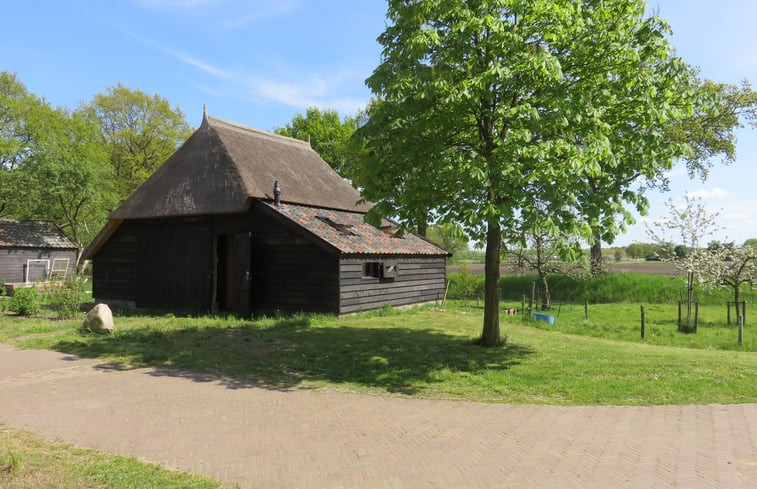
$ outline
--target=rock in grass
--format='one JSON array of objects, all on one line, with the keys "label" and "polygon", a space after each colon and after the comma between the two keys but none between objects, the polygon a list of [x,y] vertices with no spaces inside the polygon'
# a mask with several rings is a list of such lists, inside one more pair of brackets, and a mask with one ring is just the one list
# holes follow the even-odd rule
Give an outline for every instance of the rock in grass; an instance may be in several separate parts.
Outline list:
[{"label": "rock in grass", "polygon": [[90,331],[94,333],[112,333],[114,329],[114,325],[112,312],[108,305],[103,303],[101,303],[94,306],[88,313],[83,322],[82,328],[86,331]]}]

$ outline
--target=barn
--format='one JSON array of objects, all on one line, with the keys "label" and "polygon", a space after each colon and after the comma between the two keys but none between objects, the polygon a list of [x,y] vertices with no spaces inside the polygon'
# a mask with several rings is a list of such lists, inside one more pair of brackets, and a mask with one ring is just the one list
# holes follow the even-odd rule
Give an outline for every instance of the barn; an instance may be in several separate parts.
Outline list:
[{"label": "barn", "polygon": [[378,228],[363,222],[370,205],[362,202],[359,192],[330,168],[307,143],[254,129],[205,115],[199,128],[134,194],[124,201],[83,255],[93,261],[93,294],[96,300],[115,306],[177,310],[227,312],[243,316],[301,312],[351,313],[390,305],[403,305],[433,301],[442,298],[446,277],[446,251],[416,235],[397,233],[396,225],[386,220]]},{"label": "barn", "polygon": [[53,279],[63,280],[75,270],[78,247],[51,221],[23,221],[7,219],[0,219],[0,284],[29,285],[42,281]]}]

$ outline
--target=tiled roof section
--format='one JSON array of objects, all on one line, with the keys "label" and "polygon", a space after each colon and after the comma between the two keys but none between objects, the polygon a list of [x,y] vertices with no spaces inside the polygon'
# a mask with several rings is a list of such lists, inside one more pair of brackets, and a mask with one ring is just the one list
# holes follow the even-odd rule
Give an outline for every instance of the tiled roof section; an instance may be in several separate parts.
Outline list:
[{"label": "tiled roof section", "polygon": [[344,254],[439,255],[448,255],[447,251],[412,233],[406,233],[401,237],[394,236],[393,231],[395,227],[391,222],[384,220],[380,228],[375,227],[363,221],[364,213],[331,210],[283,203],[279,208],[272,202],[264,203],[283,216],[297,224],[332,246]]},{"label": "tiled roof section", "polygon": [[53,223],[48,221],[21,221],[5,219],[0,219],[0,246],[7,247],[42,248],[76,249],[76,245]]}]

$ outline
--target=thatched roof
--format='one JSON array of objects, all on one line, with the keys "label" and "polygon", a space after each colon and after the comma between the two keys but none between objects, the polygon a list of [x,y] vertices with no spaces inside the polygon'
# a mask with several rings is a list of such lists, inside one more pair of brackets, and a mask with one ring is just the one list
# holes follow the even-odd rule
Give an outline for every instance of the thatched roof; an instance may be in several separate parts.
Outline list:
[{"label": "thatched roof", "polygon": [[76,249],[77,245],[72,242],[53,222],[36,220],[26,221],[22,221],[6,219],[0,219],[0,247],[58,249]]},{"label": "thatched roof", "polygon": [[273,199],[274,182],[279,180],[282,191],[281,202],[364,213],[371,207],[367,204],[357,204],[361,197],[358,191],[336,173],[306,142],[257,130],[211,117],[206,114],[199,129],[136,191],[111,215],[111,219],[129,219],[217,214],[242,211],[248,206],[249,199]]}]

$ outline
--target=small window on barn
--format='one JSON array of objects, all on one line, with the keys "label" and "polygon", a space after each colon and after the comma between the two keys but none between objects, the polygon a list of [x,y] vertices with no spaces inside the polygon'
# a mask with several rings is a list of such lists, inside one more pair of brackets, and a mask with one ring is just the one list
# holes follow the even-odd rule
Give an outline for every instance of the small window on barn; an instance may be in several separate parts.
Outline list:
[{"label": "small window on barn", "polygon": [[363,278],[381,278],[382,265],[380,262],[367,262],[363,264]]},{"label": "small window on barn", "polygon": [[363,278],[376,278],[393,279],[397,276],[398,270],[398,266],[396,262],[391,262],[367,262],[363,264]]},{"label": "small window on barn", "polygon": [[327,224],[338,231],[341,235],[357,235],[354,231],[354,226],[350,224],[340,223],[333,220],[328,217],[324,216],[316,216],[316,218]]}]

